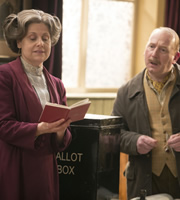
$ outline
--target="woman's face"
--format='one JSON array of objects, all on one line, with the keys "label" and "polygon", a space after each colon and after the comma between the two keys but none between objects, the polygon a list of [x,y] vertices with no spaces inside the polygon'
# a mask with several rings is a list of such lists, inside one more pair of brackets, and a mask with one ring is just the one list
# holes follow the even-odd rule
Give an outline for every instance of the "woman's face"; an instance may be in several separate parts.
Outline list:
[{"label": "woman's face", "polygon": [[47,26],[43,23],[33,23],[28,26],[26,35],[22,40],[17,42],[18,48],[21,48],[21,54],[23,59],[28,63],[34,66],[39,66],[43,65],[43,62],[48,59],[49,56],[51,51],[51,39],[49,31]]}]

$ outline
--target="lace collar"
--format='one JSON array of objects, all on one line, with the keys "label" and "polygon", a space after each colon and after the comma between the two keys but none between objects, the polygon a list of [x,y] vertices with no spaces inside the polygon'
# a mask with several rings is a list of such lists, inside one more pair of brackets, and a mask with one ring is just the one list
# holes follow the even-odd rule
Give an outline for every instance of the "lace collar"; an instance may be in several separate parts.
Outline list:
[{"label": "lace collar", "polygon": [[21,59],[25,72],[35,76],[41,76],[43,73],[43,66],[34,66],[28,63],[21,57],[19,58]]}]

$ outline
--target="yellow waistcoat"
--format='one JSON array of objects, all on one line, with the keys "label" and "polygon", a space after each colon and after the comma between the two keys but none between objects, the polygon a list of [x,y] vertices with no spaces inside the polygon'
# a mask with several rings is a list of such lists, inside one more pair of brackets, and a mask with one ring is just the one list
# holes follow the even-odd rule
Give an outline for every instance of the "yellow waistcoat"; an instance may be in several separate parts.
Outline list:
[{"label": "yellow waistcoat", "polygon": [[168,109],[168,105],[170,97],[175,81],[175,79],[169,83],[169,85],[166,91],[165,99],[163,104],[162,106],[158,100],[157,96],[153,90],[148,86],[147,80],[148,79],[144,78],[144,85],[149,112],[149,116],[150,124],[152,132],[152,137],[158,141],[158,143],[157,147],[152,150],[152,171],[155,175],[159,176],[161,173],[163,169],[165,164],[166,164],[174,176],[177,177],[177,173],[176,164],[175,158],[171,151],[166,152],[164,148],[165,145],[168,138],[172,133],[172,129],[170,117]]}]

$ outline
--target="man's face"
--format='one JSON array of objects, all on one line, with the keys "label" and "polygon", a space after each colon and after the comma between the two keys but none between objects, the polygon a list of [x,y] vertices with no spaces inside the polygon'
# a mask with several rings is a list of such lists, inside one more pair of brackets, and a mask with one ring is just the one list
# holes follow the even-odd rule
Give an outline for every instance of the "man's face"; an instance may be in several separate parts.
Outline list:
[{"label": "man's face", "polygon": [[174,48],[175,46],[175,40],[173,36],[168,32],[167,31],[161,30],[158,29],[152,33],[146,46],[145,52],[144,54],[146,67],[150,76],[155,80],[160,80],[164,78],[168,73],[171,70],[172,66],[176,61],[177,60],[175,56],[176,54],[176,52]]}]

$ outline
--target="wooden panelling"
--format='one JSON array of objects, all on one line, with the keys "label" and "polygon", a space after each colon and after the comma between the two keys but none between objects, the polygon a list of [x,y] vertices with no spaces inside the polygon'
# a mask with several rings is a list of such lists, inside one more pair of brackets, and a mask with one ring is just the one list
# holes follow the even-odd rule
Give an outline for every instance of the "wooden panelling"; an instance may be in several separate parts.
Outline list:
[{"label": "wooden panelling", "polygon": [[[89,98],[91,102],[91,104],[89,108],[88,113],[94,114],[111,115],[112,110],[114,102],[114,98]],[[76,102],[81,100],[85,98],[67,98],[68,105],[72,105],[73,103],[77,103]]]}]

